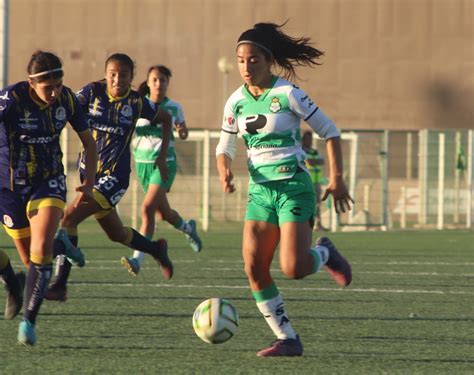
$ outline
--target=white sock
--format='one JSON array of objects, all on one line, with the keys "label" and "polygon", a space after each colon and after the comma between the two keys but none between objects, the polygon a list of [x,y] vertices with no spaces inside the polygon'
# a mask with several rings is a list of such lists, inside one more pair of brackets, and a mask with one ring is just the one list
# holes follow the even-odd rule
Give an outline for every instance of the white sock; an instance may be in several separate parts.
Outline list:
[{"label": "white sock", "polygon": [[270,327],[278,339],[296,339],[296,334],[292,327],[284,308],[283,300],[280,294],[272,299],[257,303],[258,308],[265,318],[267,323]]},{"label": "white sock", "polygon": [[313,273],[315,273],[319,271],[327,262],[329,258],[329,251],[327,247],[318,245],[313,248],[312,247],[309,251],[311,255],[312,255],[314,259],[313,268]]},{"label": "white sock", "polygon": [[145,257],[145,253],[141,252],[142,251],[135,250],[133,254],[133,258],[137,260],[140,266],[143,262]]}]

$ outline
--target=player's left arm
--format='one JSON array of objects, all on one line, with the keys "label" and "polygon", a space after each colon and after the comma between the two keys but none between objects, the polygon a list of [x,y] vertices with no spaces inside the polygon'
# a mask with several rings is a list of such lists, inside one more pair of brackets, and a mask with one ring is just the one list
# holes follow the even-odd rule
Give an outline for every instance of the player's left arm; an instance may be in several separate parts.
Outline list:
[{"label": "player's left arm", "polygon": [[76,205],[87,202],[93,200],[93,196],[92,191],[95,180],[97,165],[97,161],[98,157],[97,152],[97,146],[95,141],[89,129],[77,133],[82,143],[84,149],[85,159],[85,178],[82,185],[76,188],[76,191],[80,193],[80,197],[77,201]]},{"label": "player's left arm", "polygon": [[354,202],[348,191],[343,179],[343,170],[342,153],[340,141],[340,132],[330,118],[324,114],[320,108],[314,103],[304,91],[294,85],[292,89],[289,93],[288,98],[293,111],[298,116],[302,119],[322,138],[326,140],[327,153],[329,165],[330,177],[329,184],[322,198],[324,201],[330,194],[333,196],[334,204],[337,213],[344,212],[351,209],[351,202]]}]

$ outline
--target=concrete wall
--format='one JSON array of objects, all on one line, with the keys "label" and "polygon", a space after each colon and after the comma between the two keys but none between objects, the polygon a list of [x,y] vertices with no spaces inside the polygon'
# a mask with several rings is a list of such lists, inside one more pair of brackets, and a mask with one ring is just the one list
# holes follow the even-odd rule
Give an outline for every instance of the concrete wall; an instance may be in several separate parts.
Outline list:
[{"label": "concrete wall", "polygon": [[[242,31],[261,21],[282,22],[290,20],[285,29],[291,36],[310,36],[317,47],[325,51],[324,65],[313,69],[299,69],[300,84],[341,129],[380,128],[402,129],[474,127],[474,0],[163,0],[10,0],[9,61],[9,83],[26,79],[26,65],[33,51],[39,49],[54,51],[63,59],[66,71],[65,84],[77,90],[88,82],[103,77],[105,57],[115,52],[126,52],[136,61],[137,71],[135,87],[144,79],[148,65],[159,63],[167,64],[173,71],[170,96],[183,103],[190,128],[219,129],[224,97],[241,83],[235,64],[235,42]],[[224,93],[224,75],[216,68],[219,57],[226,57],[234,62],[234,69],[229,75],[228,92]]]}]

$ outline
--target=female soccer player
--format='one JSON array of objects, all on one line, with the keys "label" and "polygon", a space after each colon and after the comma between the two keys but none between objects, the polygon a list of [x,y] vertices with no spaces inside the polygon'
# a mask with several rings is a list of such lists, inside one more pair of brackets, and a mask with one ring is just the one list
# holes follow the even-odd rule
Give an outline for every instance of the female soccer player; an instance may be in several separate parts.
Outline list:
[{"label": "female soccer player", "polygon": [[24,312],[22,321],[19,326],[18,341],[26,345],[34,345],[37,340],[35,328],[36,319],[51,277],[53,253],[53,239],[63,213],[66,199],[66,185],[59,138],[62,130],[68,121],[78,134],[84,148],[84,176],[82,184],[75,190],[80,192],[75,204],[83,204],[92,199],[92,189],[97,159],[96,145],[87,126],[82,110],[74,93],[63,85],[63,72],[61,60],[55,54],[39,51],[32,55],[27,69],[28,81],[19,82],[0,91],[0,214],[7,233],[12,237],[24,263],[28,264],[28,273],[24,298]]},{"label": "female soccer player", "polygon": [[284,308],[282,298],[270,274],[270,267],[276,248],[280,243],[280,266],[283,273],[290,278],[299,279],[318,271],[324,266],[340,286],[348,286],[351,281],[351,267],[327,237],[319,238],[311,248],[312,228],[315,203],[314,189],[304,164],[304,153],[301,148],[300,119],[306,121],[312,129],[327,141],[327,150],[330,168],[330,183],[323,199],[332,193],[337,211],[349,209],[351,199],[342,178],[342,162],[339,132],[333,123],[313,102],[304,91],[285,79],[272,74],[271,68],[275,65],[289,78],[295,77],[295,65],[315,65],[322,52],[310,46],[308,38],[292,38],[281,31],[282,24],[260,23],[242,33],[238,40],[236,49],[239,72],[244,83],[230,97],[225,105],[221,136],[216,152],[219,177],[224,191],[230,193],[235,190],[232,180],[231,162],[235,155],[237,132],[241,133],[247,147],[248,165],[250,175],[249,192],[243,235],[243,258],[252,293],[259,309],[277,338],[270,346],[258,352],[257,356],[300,356],[303,352],[301,341],[292,327]]},{"label": "female soccer player", "polygon": [[[155,164],[156,158],[160,151],[162,140],[162,130],[160,125],[153,127],[148,119],[139,119],[132,145],[137,173],[140,183],[146,194],[141,209],[141,217],[142,221],[140,233],[146,237],[152,239],[155,228],[155,214],[158,214],[161,218],[169,223],[178,230],[185,233],[191,248],[196,252],[201,252],[202,243],[197,233],[196,224],[194,220],[185,221],[175,210],[170,207],[166,194],[170,190],[176,175],[177,167],[173,132],[171,138],[166,159],[168,172],[168,178],[165,182]],[[171,114],[172,120],[180,138],[184,140],[188,137],[188,133],[181,105],[166,96],[171,74],[170,69],[162,65],[150,66],[147,75],[147,80],[140,85],[138,91],[155,111],[161,108]],[[144,252],[134,251],[132,258],[122,257],[121,262],[128,269],[129,273],[136,276],[144,259]]]},{"label": "female soccer player", "polygon": [[[152,255],[158,262],[165,278],[171,279],[173,271],[173,266],[167,254],[167,242],[163,239],[153,242],[143,236],[133,229],[124,226],[115,208],[128,188],[131,170],[130,165],[130,143],[138,118],[145,118],[154,126],[161,123],[163,140],[160,153],[156,158],[155,163],[161,173],[161,177],[165,182],[168,177],[167,173],[166,158],[171,129],[171,116],[162,109],[155,110],[135,91],[131,87],[134,71],[134,63],[128,55],[118,53],[110,56],[105,62],[105,80],[88,84],[78,92],[77,97],[83,108],[94,139],[98,146],[98,154],[99,160],[93,190],[94,199],[84,204],[79,205],[76,198],[74,205],[68,205],[61,226],[75,247],[78,242],[77,226],[89,216],[94,215],[100,225],[111,240]],[[57,277],[49,289],[46,298],[50,300],[66,301],[66,284],[72,264],[62,256]],[[81,156],[80,163],[80,171],[82,177],[84,160]]]}]

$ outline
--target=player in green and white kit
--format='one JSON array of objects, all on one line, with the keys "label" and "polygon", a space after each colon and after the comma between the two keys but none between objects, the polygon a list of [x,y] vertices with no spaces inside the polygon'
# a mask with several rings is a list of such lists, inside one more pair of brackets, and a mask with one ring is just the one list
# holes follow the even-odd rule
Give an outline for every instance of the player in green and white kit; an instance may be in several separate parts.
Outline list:
[{"label": "player in green and white kit", "polygon": [[342,178],[342,161],[339,132],[333,123],[313,102],[306,93],[285,79],[272,75],[271,66],[276,65],[290,78],[295,75],[294,65],[315,65],[322,52],[310,46],[308,38],[292,38],[283,33],[278,25],[261,22],[240,36],[237,45],[237,55],[239,72],[244,82],[230,97],[225,106],[221,136],[216,151],[219,176],[224,191],[230,193],[235,190],[231,165],[235,155],[237,134],[241,133],[247,147],[248,167],[250,175],[249,194],[245,219],[242,250],[246,272],[254,298],[260,311],[277,338],[270,346],[258,352],[257,356],[300,356],[303,352],[301,341],[293,329],[285,311],[282,298],[270,274],[270,266],[278,244],[280,245],[280,268],[288,278],[300,279],[318,271],[324,266],[339,285],[346,286],[352,282],[351,266],[327,237],[320,238],[311,246],[315,196],[312,183],[304,163],[305,154],[301,146],[300,119],[306,121],[314,131],[327,141],[327,151],[330,169],[330,182],[323,199],[332,194],[336,210],[344,212],[350,208],[351,199]]},{"label": "player in green and white kit", "polygon": [[[168,179],[164,181],[155,163],[161,148],[162,138],[162,130],[160,124],[152,127],[147,119],[139,119],[136,126],[135,136],[132,142],[132,146],[138,178],[146,194],[141,209],[141,217],[142,221],[140,233],[150,239],[154,236],[155,224],[155,213],[177,229],[185,234],[192,249],[196,252],[200,252],[202,248],[202,243],[197,233],[196,222],[192,220],[185,221],[177,212],[170,207],[166,194],[170,190],[176,175],[177,167],[176,155],[174,145],[174,136],[172,132],[168,148],[167,157]],[[156,65],[149,68],[147,75],[147,80],[140,85],[138,92],[144,96],[154,109],[162,108],[169,112],[172,117],[172,122],[178,132],[179,137],[184,140],[188,137],[188,133],[181,104],[169,99],[166,95],[171,75],[170,69],[162,65]],[[144,253],[135,250],[132,257],[122,257],[121,261],[131,274],[136,276],[144,259]]]}]

